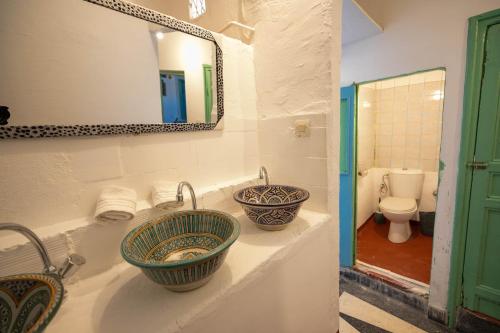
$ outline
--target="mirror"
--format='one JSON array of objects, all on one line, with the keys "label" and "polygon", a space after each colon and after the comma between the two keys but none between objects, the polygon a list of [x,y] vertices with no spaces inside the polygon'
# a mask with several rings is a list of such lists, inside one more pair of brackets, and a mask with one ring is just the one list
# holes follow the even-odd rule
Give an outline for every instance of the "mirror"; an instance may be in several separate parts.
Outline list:
[{"label": "mirror", "polygon": [[213,129],[223,115],[222,80],[222,52],[209,31],[162,14],[119,0],[108,1],[104,0],[6,0],[0,2],[0,109],[0,138],[68,136],[82,135],[132,134]]}]

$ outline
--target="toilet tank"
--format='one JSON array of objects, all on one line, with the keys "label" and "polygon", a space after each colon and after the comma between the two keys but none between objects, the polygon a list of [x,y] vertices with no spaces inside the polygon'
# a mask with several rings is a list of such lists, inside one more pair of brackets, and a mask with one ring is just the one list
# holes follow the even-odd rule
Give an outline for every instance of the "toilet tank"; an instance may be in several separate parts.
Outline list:
[{"label": "toilet tank", "polygon": [[422,170],[414,169],[401,169],[391,169],[389,172],[389,187],[391,192],[391,196],[403,198],[410,198],[418,200],[421,196],[424,178],[424,174]]}]

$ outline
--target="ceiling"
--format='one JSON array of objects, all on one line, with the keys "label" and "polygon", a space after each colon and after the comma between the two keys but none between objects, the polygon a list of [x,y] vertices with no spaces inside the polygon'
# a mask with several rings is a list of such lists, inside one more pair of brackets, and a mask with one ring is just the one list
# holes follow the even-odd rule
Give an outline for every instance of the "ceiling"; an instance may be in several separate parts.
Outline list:
[{"label": "ceiling", "polygon": [[383,29],[381,25],[376,22],[355,0],[343,0],[342,25],[342,47],[373,36],[377,34],[382,33]]}]

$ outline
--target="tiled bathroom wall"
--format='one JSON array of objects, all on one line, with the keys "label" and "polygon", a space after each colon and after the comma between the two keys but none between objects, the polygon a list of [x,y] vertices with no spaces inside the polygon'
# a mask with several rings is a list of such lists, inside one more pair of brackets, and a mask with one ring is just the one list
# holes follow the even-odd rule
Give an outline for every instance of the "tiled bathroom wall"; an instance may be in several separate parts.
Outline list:
[{"label": "tiled bathroom wall", "polygon": [[357,129],[357,149],[358,171],[364,175],[357,178],[357,203],[356,224],[358,229],[376,210],[377,200],[373,198],[376,191],[374,187],[375,151],[376,134],[375,132],[376,126],[377,92],[375,84],[367,84],[359,86],[358,93],[358,108]]},{"label": "tiled bathroom wall", "polygon": [[358,164],[358,168],[363,171],[375,167],[374,157],[375,158],[376,127],[377,105],[377,96],[378,96],[375,83],[360,86],[358,92],[358,113],[359,115],[357,124],[358,138],[358,149],[357,154]]},{"label": "tiled bathroom wall", "polygon": [[377,101],[376,122],[375,166],[385,168],[406,168],[421,169],[425,171],[438,171],[441,133],[444,90],[444,71],[438,70],[376,82]]},{"label": "tiled bathroom wall", "polygon": [[432,193],[437,190],[440,147],[445,75],[444,70],[436,70],[359,85],[358,91],[357,124],[357,158],[358,170],[362,174],[357,176],[357,227],[362,226],[377,208],[380,196],[379,190],[382,183],[382,176],[387,173],[390,168],[405,168],[422,169],[425,173],[424,188],[420,204],[420,211],[436,211],[436,198]]}]

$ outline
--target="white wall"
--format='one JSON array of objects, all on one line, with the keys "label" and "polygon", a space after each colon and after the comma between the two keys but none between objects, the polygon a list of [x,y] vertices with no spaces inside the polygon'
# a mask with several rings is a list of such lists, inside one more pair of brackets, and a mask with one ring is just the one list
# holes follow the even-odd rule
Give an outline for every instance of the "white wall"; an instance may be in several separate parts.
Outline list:
[{"label": "white wall", "polygon": [[374,192],[378,189],[373,187],[374,178],[376,130],[377,94],[377,90],[370,85],[363,85],[358,88],[357,105],[357,160],[358,170],[364,176],[357,176],[357,182],[356,186],[357,190],[356,207],[356,228],[359,229],[368,219],[373,214],[377,207],[377,202],[374,201]]},{"label": "white wall", "polygon": [[426,171],[438,172],[439,164],[438,160],[440,151],[443,105],[442,92],[444,88],[444,71],[438,70],[371,83],[377,85],[376,132],[375,159],[375,166],[380,167],[420,169]]},{"label": "white wall", "polygon": [[378,195],[378,188],[375,184],[377,179],[376,175],[377,168],[371,168],[366,171],[366,175],[362,176],[357,176],[357,188],[356,211],[356,229],[359,229],[370,217],[376,210],[378,205],[378,201],[375,196],[376,192]]},{"label": "white wall", "polygon": [[[160,70],[180,71],[184,71],[185,79],[186,99],[187,121],[192,123],[199,122],[205,122],[205,96],[204,92],[205,86],[203,64],[212,65],[213,73],[212,77],[214,80],[216,75],[215,56],[215,46],[213,42],[179,32],[170,32],[164,34],[164,38],[158,41],[158,60]],[[213,101],[216,102],[216,90],[213,89]],[[217,86],[214,83],[213,88]]]},{"label": "white wall", "polygon": [[343,49],[341,85],[393,76],[429,68],[446,67],[446,78],[442,142],[440,159],[444,162],[445,166],[440,185],[434,241],[433,264],[431,275],[431,288],[429,304],[438,309],[446,309],[447,302],[451,247],[456,189],[457,165],[461,128],[466,46],[467,18],[500,7],[500,0],[471,1],[467,0],[419,1],[375,0],[360,0],[360,4],[380,22],[384,28],[384,33],[351,45]]},{"label": "white wall", "polygon": [[148,22],[79,0],[27,0],[23,1],[0,1],[0,46],[0,72],[2,76],[0,83],[0,104],[9,106],[11,114],[10,125],[47,125],[150,123],[162,123],[157,53],[148,28]]},{"label": "white wall", "polygon": [[375,166],[375,154],[376,130],[377,111],[378,107],[377,90],[369,85],[361,85],[358,90],[357,103],[357,158],[358,170],[362,171],[367,170]]},{"label": "white wall", "polygon": [[[341,1],[321,0],[275,1],[259,0],[247,4],[247,14],[255,24],[256,31],[254,37],[257,101],[259,117],[259,145],[261,152],[261,161],[268,169],[272,183],[294,184],[305,188],[311,192],[311,196],[304,206],[321,211],[329,211],[335,226],[331,244],[334,254],[329,262],[338,273],[338,239],[339,123],[339,78],[341,5]],[[311,132],[309,137],[298,138],[294,136],[293,125],[296,119],[309,119],[311,123]],[[331,309],[336,328],[338,328],[338,306],[335,302]],[[333,277],[334,290],[338,290],[338,274]]]},{"label": "white wall", "polygon": [[[329,43],[336,43],[336,31],[332,32],[331,21],[338,3],[321,0],[309,1],[302,0],[292,3],[257,1],[247,8],[249,17],[256,17],[256,32],[254,38],[256,73],[257,101],[259,116],[259,143],[262,154],[262,163],[267,167],[273,182],[294,184],[305,188],[311,192],[311,196],[305,206],[326,212],[328,190],[326,137],[327,115],[332,109],[332,102],[331,90],[333,86],[331,75],[337,69],[328,60],[338,49],[334,51],[325,46]],[[295,138],[293,128],[296,119],[311,119],[311,133],[309,137]]]},{"label": "white wall", "polygon": [[[223,37],[220,44],[224,53],[225,110],[223,131],[175,133],[135,136],[111,136],[84,138],[69,138],[0,140],[0,189],[0,214],[3,222],[17,222],[32,228],[38,228],[93,215],[96,199],[102,187],[108,184],[122,185],[136,189],[140,200],[149,199],[151,186],[155,180],[191,181],[195,189],[250,175],[256,175],[260,164],[257,131],[257,118],[253,63],[253,49],[238,41]],[[93,5],[102,12],[107,9]]]}]

